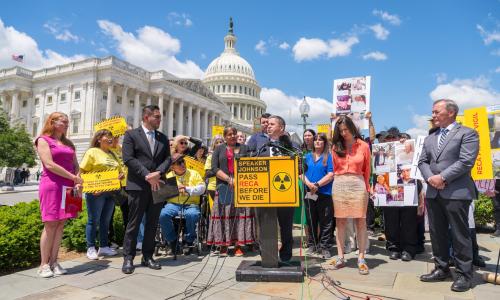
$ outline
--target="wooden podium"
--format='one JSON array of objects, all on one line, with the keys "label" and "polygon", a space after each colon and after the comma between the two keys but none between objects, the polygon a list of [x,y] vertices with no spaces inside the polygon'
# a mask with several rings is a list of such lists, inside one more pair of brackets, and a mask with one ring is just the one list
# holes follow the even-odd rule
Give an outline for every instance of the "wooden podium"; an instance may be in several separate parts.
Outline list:
[{"label": "wooden podium", "polygon": [[280,262],[278,256],[278,234],[277,211],[278,207],[298,207],[300,203],[298,172],[298,159],[287,156],[279,157],[250,157],[240,158],[235,161],[235,191],[235,207],[256,207],[257,222],[260,241],[261,261],[243,260],[236,271],[236,281],[277,282],[303,282],[304,278],[300,261],[292,262]]}]

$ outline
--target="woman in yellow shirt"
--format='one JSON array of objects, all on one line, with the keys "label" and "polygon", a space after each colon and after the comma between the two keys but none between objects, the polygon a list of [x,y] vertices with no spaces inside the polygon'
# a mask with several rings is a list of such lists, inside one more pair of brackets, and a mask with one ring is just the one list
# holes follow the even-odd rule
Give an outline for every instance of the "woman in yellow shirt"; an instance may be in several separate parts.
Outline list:
[{"label": "woman in yellow shirt", "polygon": [[[86,227],[87,257],[92,260],[96,260],[100,256],[112,256],[117,254],[115,250],[109,247],[108,232],[110,220],[114,209],[114,201],[112,195],[113,192],[104,192],[100,193],[85,193],[88,215],[88,219]],[[120,181],[124,176],[120,163],[114,154],[110,151],[113,141],[113,136],[109,130],[98,130],[95,134],[91,142],[91,146],[86,152],[80,164],[80,173],[96,172],[114,169],[119,169]],[[97,252],[95,246],[96,234],[99,225],[99,252]]]}]

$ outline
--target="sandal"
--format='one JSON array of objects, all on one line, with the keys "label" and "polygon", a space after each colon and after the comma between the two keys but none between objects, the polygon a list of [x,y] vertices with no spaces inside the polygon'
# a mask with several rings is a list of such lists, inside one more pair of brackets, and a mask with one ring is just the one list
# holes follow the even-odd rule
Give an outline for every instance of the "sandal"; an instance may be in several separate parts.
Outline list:
[{"label": "sandal", "polygon": [[360,259],[362,260],[358,260],[358,266],[359,274],[364,275],[368,275],[369,273],[369,269],[366,263],[365,259]]},{"label": "sandal", "polygon": [[333,269],[336,270],[340,269],[341,268],[345,267],[345,259],[342,257],[336,257],[327,262],[329,265],[333,266]]}]

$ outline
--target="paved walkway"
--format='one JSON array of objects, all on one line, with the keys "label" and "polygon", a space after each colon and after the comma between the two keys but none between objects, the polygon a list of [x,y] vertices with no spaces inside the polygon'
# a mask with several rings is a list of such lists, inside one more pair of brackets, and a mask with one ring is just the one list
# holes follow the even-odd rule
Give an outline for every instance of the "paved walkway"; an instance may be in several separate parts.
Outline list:
[{"label": "paved walkway", "polygon": [[[335,271],[321,271],[317,259],[308,259],[308,268],[309,276],[304,283],[260,283],[236,282],[235,271],[242,259],[258,259],[258,256],[242,258],[230,257],[225,259],[214,257],[179,256],[178,261],[173,261],[171,257],[161,257],[162,270],[157,271],[138,266],[141,257],[134,259],[137,267],[133,275],[124,275],[121,271],[122,258],[118,257],[89,261],[85,256],[61,263],[69,271],[68,275],[47,279],[37,278],[36,268],[0,277],[0,299],[142,299],[199,299],[270,299],[346,299],[335,297],[332,293],[340,297],[338,290],[367,299],[366,295],[372,295],[369,299],[438,299],[442,300],[461,299],[499,299],[500,287],[482,281],[480,277],[484,271],[494,271],[500,243],[500,238],[493,239],[485,233],[478,236],[482,256],[486,258],[487,266],[485,270],[476,270],[474,278],[474,289],[465,293],[455,293],[450,291],[451,281],[436,283],[421,283],[418,277],[432,268],[429,254],[418,255],[416,260],[410,262],[390,261],[383,247],[383,242],[373,241],[371,253],[366,257],[371,270],[370,276],[359,275],[354,267],[356,261],[354,252],[348,255],[348,267]],[[338,281],[342,289],[335,289],[329,282]],[[299,248],[294,253],[298,255]]]}]

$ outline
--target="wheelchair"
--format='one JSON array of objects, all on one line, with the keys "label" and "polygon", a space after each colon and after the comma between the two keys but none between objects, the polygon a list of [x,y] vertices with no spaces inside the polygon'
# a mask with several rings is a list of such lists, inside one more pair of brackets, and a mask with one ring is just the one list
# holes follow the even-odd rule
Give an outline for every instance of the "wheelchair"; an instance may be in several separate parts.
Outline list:
[{"label": "wheelchair", "polygon": [[163,252],[166,256],[169,250],[172,252],[175,261],[179,252],[181,252],[185,255],[190,255],[195,249],[197,256],[202,256],[203,254],[208,248],[206,244],[206,240],[208,235],[208,231],[210,211],[208,200],[208,196],[206,193],[200,197],[200,217],[196,225],[196,239],[194,240],[192,245],[188,245],[183,240],[184,232],[186,224],[181,210],[181,214],[173,218],[174,228],[175,232],[177,235],[177,249],[171,249],[164,237],[160,224],[158,224],[155,236],[154,256],[159,256]]}]

